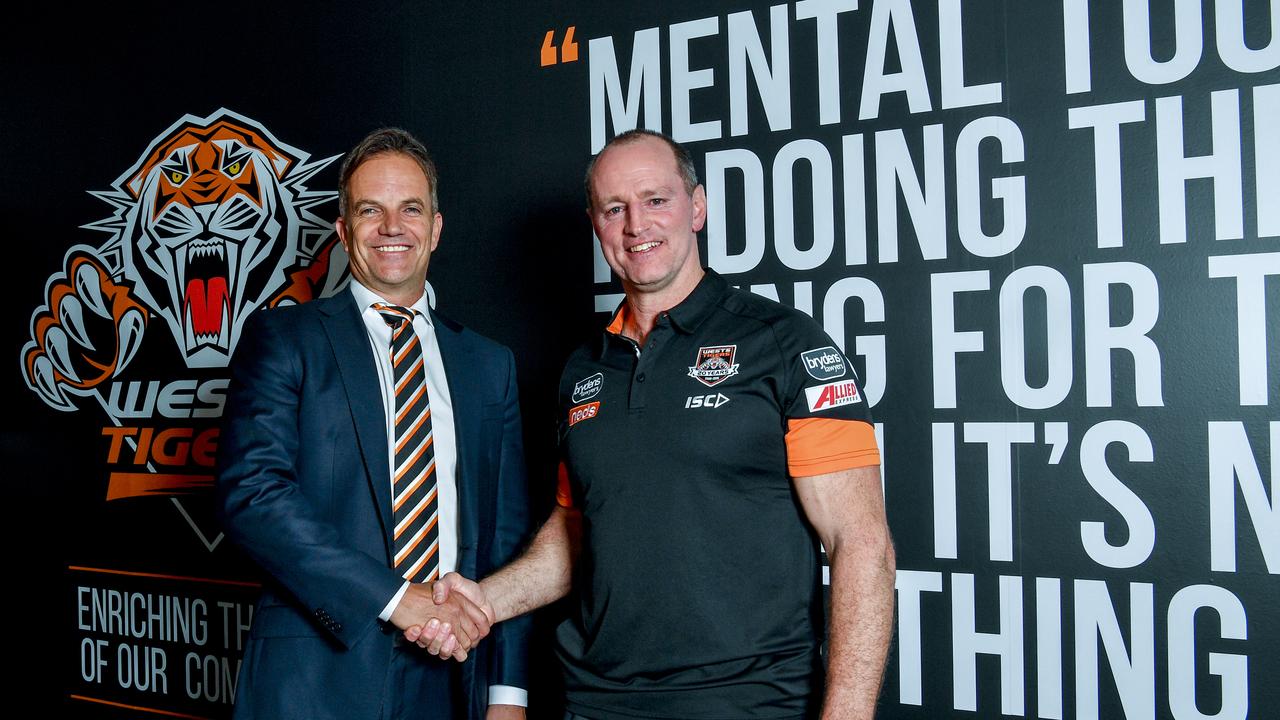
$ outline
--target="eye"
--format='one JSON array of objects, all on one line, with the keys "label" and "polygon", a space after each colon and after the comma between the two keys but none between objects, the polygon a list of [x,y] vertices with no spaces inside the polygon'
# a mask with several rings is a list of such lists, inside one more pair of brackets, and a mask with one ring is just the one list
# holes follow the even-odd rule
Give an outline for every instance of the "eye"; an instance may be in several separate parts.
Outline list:
[{"label": "eye", "polygon": [[189,161],[192,147],[185,147],[173,150],[160,166],[160,171],[165,179],[174,187],[180,186],[191,175]]},{"label": "eye", "polygon": [[607,216],[616,216],[622,212],[622,206],[615,206],[604,209],[604,214]]},{"label": "eye", "polygon": [[666,198],[652,198],[648,201],[651,206],[660,206],[666,204],[667,200]]},{"label": "eye", "polygon": [[242,152],[237,156],[224,158],[222,167],[222,171],[228,178],[235,178],[245,170],[251,158],[248,153]]},{"label": "eye", "polygon": [[235,178],[246,168],[252,156],[250,151],[240,143],[233,141],[218,142],[221,170],[228,178]]},{"label": "eye", "polygon": [[422,214],[421,208],[416,206],[410,206],[405,209],[405,213],[412,216],[418,216]]}]

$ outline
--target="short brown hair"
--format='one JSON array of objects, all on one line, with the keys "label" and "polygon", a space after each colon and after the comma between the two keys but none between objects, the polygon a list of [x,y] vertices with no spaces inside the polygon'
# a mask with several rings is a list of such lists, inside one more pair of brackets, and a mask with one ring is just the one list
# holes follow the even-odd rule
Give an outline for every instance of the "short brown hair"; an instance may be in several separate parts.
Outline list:
[{"label": "short brown hair", "polygon": [[605,152],[616,145],[630,144],[649,138],[655,138],[666,144],[673,154],[677,171],[681,178],[686,192],[691,196],[698,185],[697,172],[691,154],[680,144],[664,133],[647,129],[638,128],[629,130],[615,136],[590,160],[586,169],[584,184],[588,208],[592,207],[593,199],[592,176],[599,159]]},{"label": "short brown hair", "polygon": [[401,154],[414,160],[421,168],[427,180],[431,196],[432,213],[438,212],[438,171],[425,146],[406,130],[394,127],[376,129],[364,138],[346,154],[340,170],[339,189],[339,212],[345,218],[350,202],[349,187],[351,177],[360,166],[374,157],[382,154],[391,153]]}]

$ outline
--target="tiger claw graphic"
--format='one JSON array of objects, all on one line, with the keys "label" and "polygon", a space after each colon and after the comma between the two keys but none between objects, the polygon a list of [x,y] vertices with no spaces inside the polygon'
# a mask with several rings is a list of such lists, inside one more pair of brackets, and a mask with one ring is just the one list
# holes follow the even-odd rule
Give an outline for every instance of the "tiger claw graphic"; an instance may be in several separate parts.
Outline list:
[{"label": "tiger claw graphic", "polygon": [[[332,269],[331,258],[336,247],[340,248],[336,234],[319,245],[314,260],[305,267],[288,272],[287,283],[268,303],[270,308],[304,303],[312,299],[324,296],[332,280]],[[344,268],[346,263],[344,258],[340,265]]]},{"label": "tiger claw graphic", "polygon": [[28,387],[53,408],[64,411],[76,410],[70,395],[87,395],[100,384],[119,374],[132,360],[140,346],[147,321],[146,309],[130,294],[128,286],[114,281],[101,259],[85,248],[75,248],[67,256],[64,273],[52,277],[46,288],[46,304],[38,309],[32,318],[31,331],[32,339],[23,349],[23,371]]}]

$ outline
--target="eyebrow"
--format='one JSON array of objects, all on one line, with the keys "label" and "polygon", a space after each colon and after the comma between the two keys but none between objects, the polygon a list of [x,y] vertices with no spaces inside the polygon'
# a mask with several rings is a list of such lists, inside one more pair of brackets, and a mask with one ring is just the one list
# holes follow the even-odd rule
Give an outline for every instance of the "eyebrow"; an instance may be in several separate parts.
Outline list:
[{"label": "eyebrow", "polygon": [[[672,196],[676,191],[670,186],[664,184],[638,193],[640,199],[648,199],[657,196]],[[617,202],[622,202],[621,197],[616,195],[599,199],[599,204],[602,206]]]},{"label": "eyebrow", "polygon": [[[358,208],[370,206],[382,207],[384,204],[376,200],[367,198],[357,198],[353,203],[354,207]],[[425,199],[413,197],[405,199],[399,203],[399,207],[404,207],[410,205],[420,205],[424,206],[429,205]]]}]

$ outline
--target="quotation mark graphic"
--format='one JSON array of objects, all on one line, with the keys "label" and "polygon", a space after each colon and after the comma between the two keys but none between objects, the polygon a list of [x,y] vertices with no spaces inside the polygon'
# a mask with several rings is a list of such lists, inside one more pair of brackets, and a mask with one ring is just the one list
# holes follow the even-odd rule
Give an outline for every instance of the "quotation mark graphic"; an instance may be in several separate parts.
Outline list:
[{"label": "quotation mark graphic", "polygon": [[540,63],[543,68],[561,62],[567,63],[578,61],[578,45],[574,40],[575,26],[569,26],[559,49],[559,59],[557,59],[557,49],[554,43],[555,29],[547,30],[541,49],[541,58]]}]

